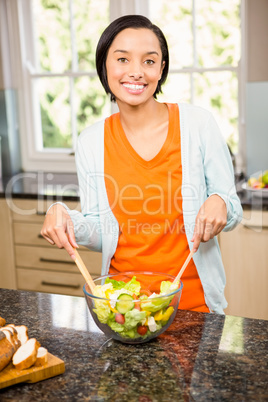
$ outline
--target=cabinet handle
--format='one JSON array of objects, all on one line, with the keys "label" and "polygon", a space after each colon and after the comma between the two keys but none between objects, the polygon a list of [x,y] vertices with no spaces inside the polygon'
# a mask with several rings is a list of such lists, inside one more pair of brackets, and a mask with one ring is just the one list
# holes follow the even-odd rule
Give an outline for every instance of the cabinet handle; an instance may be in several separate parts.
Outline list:
[{"label": "cabinet handle", "polygon": [[45,216],[46,214],[47,213],[42,211],[38,211],[37,210],[36,215],[41,216]]},{"label": "cabinet handle", "polygon": [[59,283],[47,282],[48,281],[43,281],[42,280],[41,285],[47,286],[51,286],[62,287],[67,288],[78,289],[82,286],[80,285],[71,285]]},{"label": "cabinet handle", "polygon": [[49,259],[40,257],[39,260],[41,262],[56,263],[63,264],[67,264],[74,265],[76,264],[72,261],[57,260],[53,259]]}]

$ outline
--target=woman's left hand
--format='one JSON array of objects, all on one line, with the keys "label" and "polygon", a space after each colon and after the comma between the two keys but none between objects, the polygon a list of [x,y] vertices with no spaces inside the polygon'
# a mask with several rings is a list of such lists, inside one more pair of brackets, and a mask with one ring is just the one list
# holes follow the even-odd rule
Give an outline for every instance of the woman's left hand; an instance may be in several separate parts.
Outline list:
[{"label": "woman's left hand", "polygon": [[196,218],[194,232],[193,237],[191,241],[194,242],[193,247],[193,251],[196,252],[201,242],[206,242],[208,241],[221,232],[226,225],[227,221],[227,210],[226,205],[223,199],[219,195],[214,194],[207,199],[201,207]]}]

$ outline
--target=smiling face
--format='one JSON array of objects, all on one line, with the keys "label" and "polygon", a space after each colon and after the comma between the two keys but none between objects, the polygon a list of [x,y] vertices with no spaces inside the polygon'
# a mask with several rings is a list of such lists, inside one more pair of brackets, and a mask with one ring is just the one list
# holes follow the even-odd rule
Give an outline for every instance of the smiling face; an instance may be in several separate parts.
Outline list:
[{"label": "smiling face", "polygon": [[152,100],[159,80],[161,76],[164,66],[162,62],[162,54],[158,38],[151,30],[142,28],[138,29],[129,28],[122,31],[116,36],[109,49],[106,62],[107,76],[109,86],[111,91],[114,95],[119,106],[126,103],[132,106],[136,106]]}]

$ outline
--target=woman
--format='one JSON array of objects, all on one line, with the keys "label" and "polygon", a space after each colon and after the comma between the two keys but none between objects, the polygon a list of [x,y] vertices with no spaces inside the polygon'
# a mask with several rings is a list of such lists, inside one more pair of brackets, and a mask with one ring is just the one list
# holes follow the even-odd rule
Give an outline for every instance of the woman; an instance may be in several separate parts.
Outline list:
[{"label": "woman", "polygon": [[41,233],[50,243],[65,248],[73,259],[73,248],[80,244],[102,252],[102,273],[136,270],[164,271],[176,276],[192,247],[196,251],[182,278],[184,287],[179,307],[198,311],[222,313],[227,304],[224,297],[225,275],[216,236],[223,230],[231,230],[239,221],[242,215],[240,202],[235,191],[232,163],[227,147],[211,114],[204,109],[185,104],[170,104],[156,102],[156,97],[167,77],[169,60],[167,43],[161,30],[143,16],[129,15],[120,18],[111,23],[102,34],[97,47],[96,56],[97,72],[105,90],[118,105],[120,112],[85,129],[79,138],[76,151],[77,172],[79,181],[82,213],[70,210],[63,204],[57,203],[49,209]]}]

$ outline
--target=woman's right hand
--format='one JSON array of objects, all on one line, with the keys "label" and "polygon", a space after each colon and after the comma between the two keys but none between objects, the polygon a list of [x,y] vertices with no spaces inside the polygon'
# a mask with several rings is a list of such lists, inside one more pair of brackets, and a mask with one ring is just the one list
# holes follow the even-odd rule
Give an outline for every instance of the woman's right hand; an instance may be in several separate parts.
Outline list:
[{"label": "woman's right hand", "polygon": [[47,214],[41,231],[41,235],[52,245],[56,244],[60,248],[65,248],[71,257],[71,258],[75,259],[75,256],[73,248],[78,248],[75,238],[73,224],[71,218],[66,209],[63,205],[59,204],[54,204],[49,210]]}]

